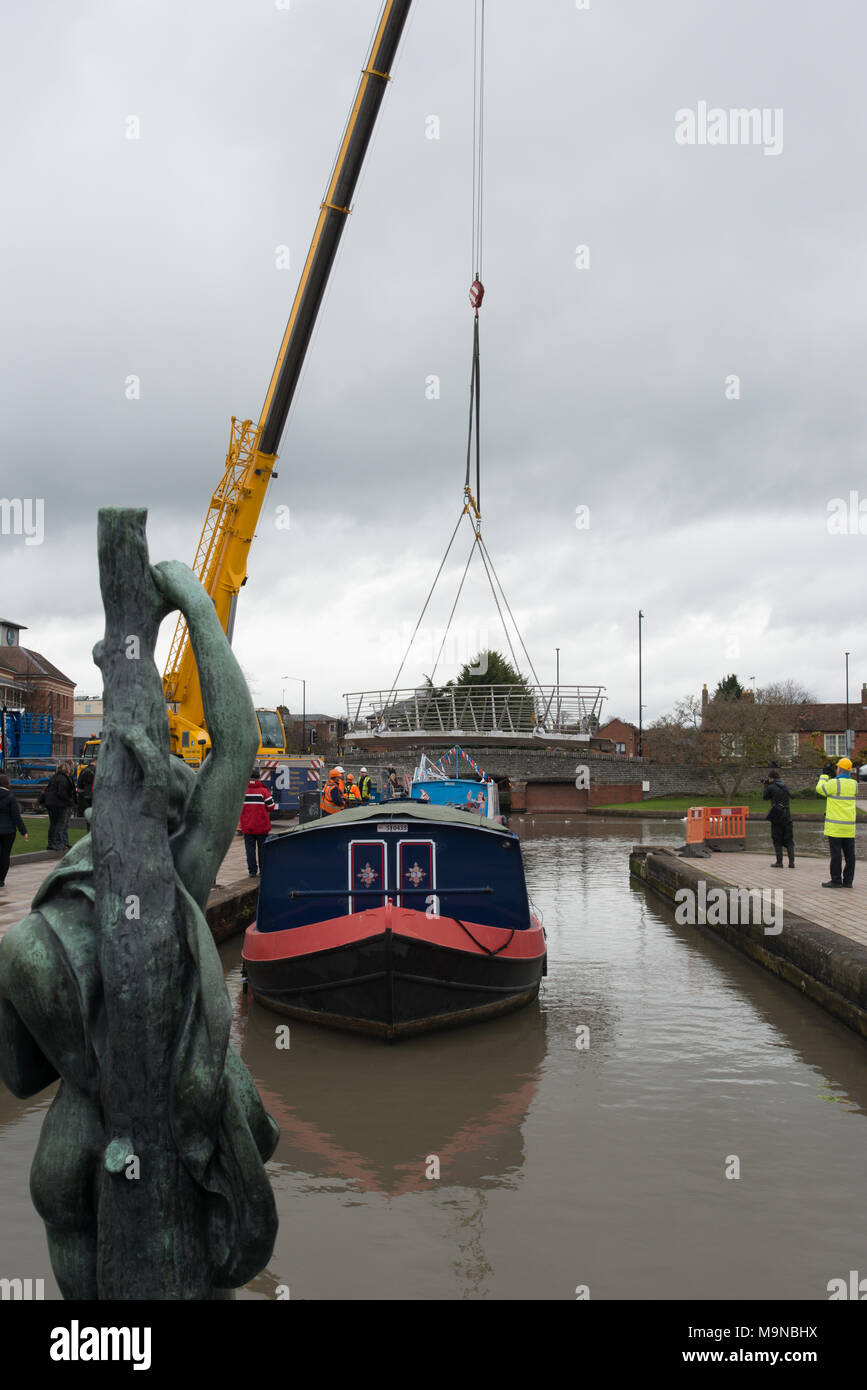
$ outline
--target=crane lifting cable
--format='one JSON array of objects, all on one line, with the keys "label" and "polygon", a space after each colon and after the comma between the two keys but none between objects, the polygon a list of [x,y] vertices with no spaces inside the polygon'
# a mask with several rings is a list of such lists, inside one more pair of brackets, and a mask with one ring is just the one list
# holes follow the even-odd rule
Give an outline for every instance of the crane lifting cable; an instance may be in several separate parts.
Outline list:
[{"label": "crane lifting cable", "polygon": [[[393,682],[389,697],[393,696],[423,619],[443,571],[464,516],[470,518],[473,534],[469,553],[429,680],[433,682],[473,557],[478,550],[514,665],[518,670],[518,662],[511,634],[503,612],[504,607],[537,685],[539,680],[481,533],[480,480],[481,469],[480,406],[480,358],[479,313],[486,292],[482,279],[485,97],[485,0],[475,0],[474,25],[473,140],[472,183],[472,248],[471,271],[473,278],[469,293],[470,304],[474,314],[466,468],[462,509]],[[475,458],[475,494],[471,488],[472,459]]]}]

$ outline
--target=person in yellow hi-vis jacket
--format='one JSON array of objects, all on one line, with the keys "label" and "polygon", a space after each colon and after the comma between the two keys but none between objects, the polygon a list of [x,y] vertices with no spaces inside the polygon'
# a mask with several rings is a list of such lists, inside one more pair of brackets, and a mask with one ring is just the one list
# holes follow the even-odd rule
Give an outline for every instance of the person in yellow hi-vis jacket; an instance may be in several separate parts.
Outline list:
[{"label": "person in yellow hi-vis jacket", "polygon": [[[828,840],[830,852],[830,880],[823,887],[851,887],[854,879],[855,858],[856,802],[858,784],[852,776],[852,762],[846,757],[837,760],[835,776],[831,765],[832,772],[823,771],[816,786],[816,792],[826,798],[824,833]],[[846,862],[841,875],[842,860]]]}]

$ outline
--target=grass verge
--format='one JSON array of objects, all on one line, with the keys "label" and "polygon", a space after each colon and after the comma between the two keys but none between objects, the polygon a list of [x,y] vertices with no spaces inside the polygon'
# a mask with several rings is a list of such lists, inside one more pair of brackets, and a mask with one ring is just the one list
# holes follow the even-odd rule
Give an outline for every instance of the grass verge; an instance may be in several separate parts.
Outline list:
[{"label": "grass verge", "polygon": [[[751,818],[764,817],[767,813],[770,803],[762,799],[749,796],[737,796],[727,803],[718,796],[673,796],[657,797],[638,802],[617,803],[600,808],[607,811],[628,810],[635,811],[639,809],[666,811],[685,814],[690,806],[748,806]],[[821,797],[811,798],[792,798],[790,802],[791,812],[798,814],[824,814],[825,802]],[[859,805],[856,809],[859,818],[867,814],[867,809]]]},{"label": "grass verge", "polygon": [[[27,829],[28,837],[26,841],[18,834],[11,850],[13,855],[36,852],[47,849],[47,841],[49,821],[47,816],[24,816],[24,822]],[[70,843],[75,844],[87,831],[80,829],[70,829],[69,834]]]}]

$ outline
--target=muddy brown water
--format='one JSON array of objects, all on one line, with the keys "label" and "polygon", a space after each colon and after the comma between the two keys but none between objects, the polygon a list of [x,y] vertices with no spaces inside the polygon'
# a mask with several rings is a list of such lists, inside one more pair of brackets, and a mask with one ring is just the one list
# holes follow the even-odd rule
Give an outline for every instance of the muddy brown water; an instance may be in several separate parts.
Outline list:
[{"label": "muddy brown water", "polygon": [[[539,1003],[506,1019],[392,1045],[292,1023],[288,1049],[275,1046],[282,1019],[247,1001],[241,990],[239,939],[221,949],[234,1015],[234,1036],[283,1135],[269,1167],[282,1221],[269,1268],[238,1297],[310,1299],[574,1299],[577,1285],[588,1285],[593,1299],[826,1299],[828,1281],[856,1269],[867,1275],[867,1045],[826,1013],[718,942],[674,923],[672,911],[627,875],[632,842],[680,843],[684,830],[676,823],[525,818],[512,821],[522,838],[529,890],[549,934],[549,971]],[[50,1094],[21,1103],[0,1086],[0,1277],[44,1278],[46,1298],[58,1298],[42,1227],[28,1199],[29,1168]],[[821,827],[808,826],[799,838],[803,849],[822,850]],[[575,1048],[581,1028],[590,1030],[587,1049]],[[757,847],[766,830],[751,828]]]}]

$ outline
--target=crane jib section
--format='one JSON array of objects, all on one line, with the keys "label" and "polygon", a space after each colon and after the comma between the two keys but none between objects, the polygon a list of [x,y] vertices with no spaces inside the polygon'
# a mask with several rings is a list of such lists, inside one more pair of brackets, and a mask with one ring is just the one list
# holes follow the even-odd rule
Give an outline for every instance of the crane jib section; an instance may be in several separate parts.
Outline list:
[{"label": "crane jib section", "polygon": [[[193,569],[213,600],[224,631],[230,634],[238,592],[246,581],[248,555],[275,464],[279,445],[365,157],[390,76],[390,72],[413,0],[386,0],[342,138],[258,424],[234,419],[223,478],[212,496]],[[178,620],[163,678],[173,732],[202,733],[203,714],[198,676],[184,621]]]},{"label": "crane jib section", "polygon": [[360,82],[319,218],[260,419],[262,452],[271,455],[277,451],[326,285],[337,252],[359,176],[390,75],[390,71],[411,6],[411,0],[390,0],[384,5],[380,21]]}]

